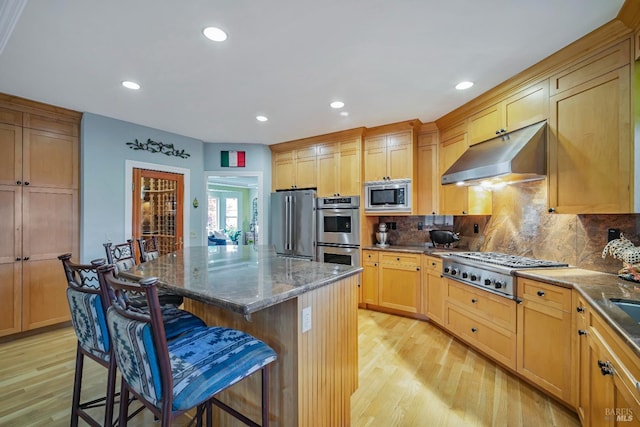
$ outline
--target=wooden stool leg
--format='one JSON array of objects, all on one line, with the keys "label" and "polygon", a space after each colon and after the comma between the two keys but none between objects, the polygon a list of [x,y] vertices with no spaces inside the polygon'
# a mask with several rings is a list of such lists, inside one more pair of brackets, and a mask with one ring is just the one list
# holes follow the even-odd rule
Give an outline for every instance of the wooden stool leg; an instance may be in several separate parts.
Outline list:
[{"label": "wooden stool leg", "polygon": [[269,424],[269,365],[262,367],[262,427],[267,427]]}]

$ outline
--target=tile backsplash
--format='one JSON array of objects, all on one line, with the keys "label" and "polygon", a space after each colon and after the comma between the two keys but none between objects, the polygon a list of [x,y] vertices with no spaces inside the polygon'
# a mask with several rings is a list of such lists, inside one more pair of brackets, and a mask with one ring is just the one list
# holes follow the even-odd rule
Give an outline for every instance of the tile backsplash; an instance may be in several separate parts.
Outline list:
[{"label": "tile backsplash", "polygon": [[[458,248],[474,251],[491,251],[564,262],[586,269],[615,273],[622,267],[621,261],[608,257],[604,259],[600,256],[607,242],[607,229],[618,228],[626,237],[640,247],[640,214],[564,215],[547,212],[547,192],[546,181],[536,181],[508,186],[493,193],[493,214],[489,216],[398,216],[380,217],[379,222],[396,223],[396,230],[387,230],[391,245],[423,245],[430,241],[429,230],[434,229],[452,230],[461,234]],[[418,223],[422,223],[423,230],[418,230]],[[474,224],[478,231],[474,233]]]}]

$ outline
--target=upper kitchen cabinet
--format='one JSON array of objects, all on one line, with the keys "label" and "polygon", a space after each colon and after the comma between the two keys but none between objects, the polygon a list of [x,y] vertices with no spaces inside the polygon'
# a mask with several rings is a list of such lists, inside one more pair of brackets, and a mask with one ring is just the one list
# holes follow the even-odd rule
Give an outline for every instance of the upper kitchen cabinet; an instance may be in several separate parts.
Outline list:
[{"label": "upper kitchen cabinet", "polygon": [[577,63],[551,77],[549,152],[549,212],[574,214],[597,213],[628,213],[633,211],[633,146],[631,136],[630,43],[628,39]]},{"label": "upper kitchen cabinet", "polygon": [[458,186],[454,184],[446,185],[440,185],[440,176],[467,150],[468,146],[466,128],[466,121],[454,125],[441,131],[440,135],[450,137],[447,139],[443,139],[439,145],[439,172],[436,177],[440,190],[439,208],[437,213],[445,215],[490,215],[492,208],[492,192],[477,186]]},{"label": "upper kitchen cabinet", "polygon": [[317,156],[316,155],[317,147],[314,145],[297,149],[273,153],[273,189],[310,188],[316,187]]},{"label": "upper kitchen cabinet", "polygon": [[419,120],[414,120],[368,129],[364,142],[363,166],[364,170],[364,182],[394,179],[414,179],[416,155],[417,130],[420,125]]},{"label": "upper kitchen cabinet", "polygon": [[319,197],[359,195],[361,194],[360,169],[361,137],[357,136],[346,140],[323,144],[318,146],[317,161],[317,189]]},{"label": "upper kitchen cabinet", "polygon": [[469,145],[473,145],[487,140],[504,133],[510,132],[543,120],[548,117],[548,110],[549,88],[548,81],[545,80],[516,93],[497,103],[470,116],[468,124]]},{"label": "upper kitchen cabinet", "polygon": [[417,170],[416,177],[417,195],[416,214],[419,215],[437,214],[438,176],[438,134],[437,129],[433,123],[423,125],[418,138],[417,161]]}]

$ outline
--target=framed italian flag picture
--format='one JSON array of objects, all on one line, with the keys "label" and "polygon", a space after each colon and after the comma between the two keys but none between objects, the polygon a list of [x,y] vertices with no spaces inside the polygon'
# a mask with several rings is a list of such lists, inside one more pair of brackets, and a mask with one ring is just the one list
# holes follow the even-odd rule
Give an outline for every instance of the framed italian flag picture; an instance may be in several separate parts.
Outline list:
[{"label": "framed italian flag picture", "polygon": [[245,167],[245,151],[221,151],[221,167]]}]

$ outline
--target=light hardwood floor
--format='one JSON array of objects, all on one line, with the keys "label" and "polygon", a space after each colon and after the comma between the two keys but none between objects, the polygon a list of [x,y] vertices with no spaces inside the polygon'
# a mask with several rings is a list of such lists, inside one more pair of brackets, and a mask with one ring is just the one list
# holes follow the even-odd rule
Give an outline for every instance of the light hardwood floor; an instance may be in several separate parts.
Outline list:
[{"label": "light hardwood floor", "polygon": [[[356,427],[429,426],[580,426],[575,414],[467,347],[429,323],[371,311],[359,310],[359,350],[360,368],[359,387],[352,399],[352,425]],[[71,400],[75,351],[75,337],[71,328],[64,328],[0,344],[0,426],[67,426],[69,422],[69,404]],[[102,383],[106,370],[87,360],[84,372],[89,384],[83,391],[90,397],[102,392]],[[146,410],[131,422],[132,426],[153,425],[153,419]],[[175,425],[182,426],[188,419],[183,416]]]}]

